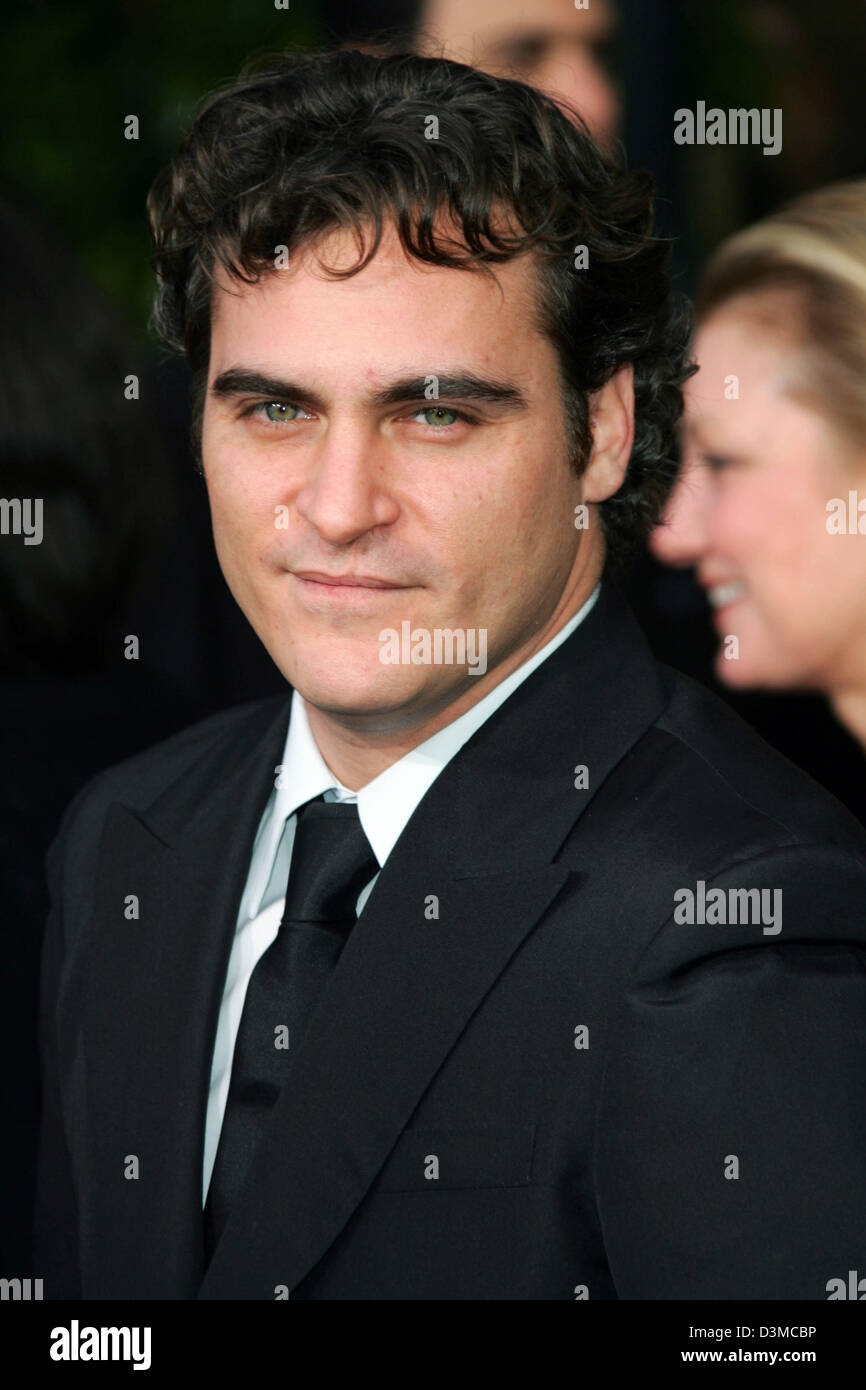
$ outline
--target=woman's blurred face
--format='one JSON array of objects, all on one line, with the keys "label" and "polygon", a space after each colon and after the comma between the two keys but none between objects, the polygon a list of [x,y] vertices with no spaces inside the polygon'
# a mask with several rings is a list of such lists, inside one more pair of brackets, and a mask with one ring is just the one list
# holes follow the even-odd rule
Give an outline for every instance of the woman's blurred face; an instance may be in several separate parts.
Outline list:
[{"label": "woman's blurred face", "polygon": [[738,299],[715,311],[698,330],[694,351],[700,370],[687,382],[683,432],[683,471],[662,524],[652,533],[651,546],[657,557],[669,564],[696,566],[698,580],[706,590],[721,641],[715,667],[719,679],[731,686],[800,687],[832,692],[863,682],[866,661],[866,504],[862,513],[864,532],[837,534],[828,505],[835,499],[866,499],[866,447],[859,449],[822,416],[793,400],[785,391],[806,370],[801,352]]}]

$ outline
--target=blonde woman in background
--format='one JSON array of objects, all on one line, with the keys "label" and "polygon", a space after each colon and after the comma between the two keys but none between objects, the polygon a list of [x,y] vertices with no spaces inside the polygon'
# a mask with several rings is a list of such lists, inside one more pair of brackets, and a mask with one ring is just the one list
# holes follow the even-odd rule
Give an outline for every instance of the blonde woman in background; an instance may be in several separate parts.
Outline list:
[{"label": "blonde woman in background", "polygon": [[683,471],[662,522],[650,539],[654,554],[668,564],[694,566],[711,605],[720,643],[715,665],[716,676],[729,687],[823,691],[842,723],[866,749],[866,180],[832,186],[805,196],[725,242],[711,260],[699,289],[694,353],[700,369],[687,384],[683,431]]}]

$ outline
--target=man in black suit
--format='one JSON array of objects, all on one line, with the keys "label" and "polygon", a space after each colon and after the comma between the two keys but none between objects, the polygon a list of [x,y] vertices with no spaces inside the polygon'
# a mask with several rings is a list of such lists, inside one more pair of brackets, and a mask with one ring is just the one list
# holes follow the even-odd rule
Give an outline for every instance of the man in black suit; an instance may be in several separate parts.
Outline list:
[{"label": "man in black suit", "polygon": [[667,245],[652,235],[649,181],[614,164],[544,95],[448,62],[344,53],[273,59],[208,101],[149,203],[160,283],[155,320],[168,343],[187,350],[193,374],[193,418],[220,561],[229,586],[293,693],[227,711],[98,776],[71,804],[48,858],[52,905],[43,964],[42,1039],[44,1090],[34,1268],[49,1297],[308,1299],[823,1298],[865,1250],[866,843],[848,814],[697,685],[657,665],[613,584],[612,567],[656,519],[671,485],[689,324],[666,277]]}]

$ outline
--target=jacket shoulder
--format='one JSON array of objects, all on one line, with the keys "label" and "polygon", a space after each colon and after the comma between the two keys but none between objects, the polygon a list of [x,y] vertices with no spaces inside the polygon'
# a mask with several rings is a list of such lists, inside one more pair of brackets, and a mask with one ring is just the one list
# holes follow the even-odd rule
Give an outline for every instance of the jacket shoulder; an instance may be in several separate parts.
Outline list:
[{"label": "jacket shoulder", "polygon": [[807,844],[832,844],[866,861],[866,832],[856,817],[825,788],[768,743],[717,695],[682,673],[662,665],[661,674],[670,699],[648,735],[659,751],[665,795],[659,799],[686,838],[710,836],[715,847],[734,857]]},{"label": "jacket shoulder", "polygon": [[147,806],[198,761],[222,743],[227,747],[267,729],[282,707],[288,712],[291,693],[289,689],[286,694],[250,701],[213,714],[177,732],[146,749],[104,769],[86,782],[66,809],[48,855],[49,866],[61,843],[72,837],[81,844],[99,833],[108,805],[117,799],[137,809]]}]

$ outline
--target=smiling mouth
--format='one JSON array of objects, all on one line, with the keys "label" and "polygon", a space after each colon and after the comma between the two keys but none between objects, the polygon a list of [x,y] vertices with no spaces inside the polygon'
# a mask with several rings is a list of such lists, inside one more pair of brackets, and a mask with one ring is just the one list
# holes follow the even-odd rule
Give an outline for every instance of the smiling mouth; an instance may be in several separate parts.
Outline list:
[{"label": "smiling mouth", "polygon": [[378,577],[355,575],[330,575],[314,572],[290,571],[289,575],[296,585],[296,600],[309,611],[320,613],[349,613],[364,614],[389,610],[400,596],[410,592],[414,586],[396,584]]},{"label": "smiling mouth", "polygon": [[374,577],[359,575],[331,575],[319,572],[292,571],[293,576],[307,583],[316,585],[322,589],[347,588],[369,590],[394,590],[410,587]]}]

